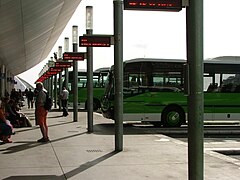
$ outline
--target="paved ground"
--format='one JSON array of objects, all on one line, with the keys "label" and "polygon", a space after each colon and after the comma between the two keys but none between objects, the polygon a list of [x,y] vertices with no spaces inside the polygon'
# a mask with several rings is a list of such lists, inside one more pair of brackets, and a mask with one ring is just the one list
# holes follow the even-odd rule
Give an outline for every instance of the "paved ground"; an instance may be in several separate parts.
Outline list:
[{"label": "paved ground", "polygon": [[[88,135],[86,127],[86,112],[79,112],[78,116],[79,122],[73,122],[72,113],[67,117],[61,117],[62,112],[53,111],[49,113],[48,117],[49,131],[51,143],[38,143],[35,141],[41,137],[39,128],[34,125],[34,115],[33,110],[23,109],[23,112],[30,118],[34,126],[29,128],[22,128],[16,129],[16,134],[12,138],[14,143],[0,145],[0,179],[7,180],[63,180],[67,179],[76,180],[151,180],[184,180],[188,179],[188,166],[187,143],[159,134],[152,134],[136,131],[132,128],[128,128],[126,124],[124,127],[124,150],[116,153],[115,148],[114,126],[112,121],[105,119],[99,114],[94,114],[94,133]],[[240,164],[239,160],[217,153],[211,148],[205,148],[204,161],[204,179],[209,180],[239,180],[240,174]],[[217,143],[217,148],[221,148]]]}]

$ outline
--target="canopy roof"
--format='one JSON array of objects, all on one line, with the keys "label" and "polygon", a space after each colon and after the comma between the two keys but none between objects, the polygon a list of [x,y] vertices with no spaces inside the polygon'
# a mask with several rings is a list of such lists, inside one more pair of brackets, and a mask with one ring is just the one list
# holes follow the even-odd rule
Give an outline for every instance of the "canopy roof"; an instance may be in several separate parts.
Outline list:
[{"label": "canopy roof", "polygon": [[0,65],[5,65],[8,70],[14,75],[17,75],[33,67],[45,59],[49,54],[59,37],[81,1],[82,0],[0,0]]}]

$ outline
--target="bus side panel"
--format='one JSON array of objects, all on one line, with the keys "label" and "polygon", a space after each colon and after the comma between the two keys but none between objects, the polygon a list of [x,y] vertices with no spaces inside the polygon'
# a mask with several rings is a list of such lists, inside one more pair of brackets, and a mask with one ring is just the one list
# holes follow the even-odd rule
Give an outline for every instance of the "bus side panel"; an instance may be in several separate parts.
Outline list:
[{"label": "bus side panel", "polygon": [[126,92],[123,101],[123,108],[124,120],[136,120],[140,121],[144,120],[145,114],[145,105],[144,107],[145,99],[145,93],[135,93],[137,92],[126,95]]},{"label": "bus side panel", "polygon": [[144,119],[145,113],[127,113],[123,114],[123,121],[144,121]]},{"label": "bus side panel", "polygon": [[205,95],[205,113],[210,111],[210,110],[214,113],[212,121],[213,120],[239,120],[240,116],[238,116],[240,113],[240,94],[238,93],[231,92],[229,93],[222,93],[216,92],[218,93],[207,93],[203,94]]},{"label": "bus side panel", "polygon": [[184,94],[180,92],[149,92],[149,93],[146,97],[145,105],[146,107],[146,113],[162,113],[163,109],[167,107],[168,106],[175,105],[180,106],[186,113],[187,111],[187,99],[185,95],[184,97]]}]

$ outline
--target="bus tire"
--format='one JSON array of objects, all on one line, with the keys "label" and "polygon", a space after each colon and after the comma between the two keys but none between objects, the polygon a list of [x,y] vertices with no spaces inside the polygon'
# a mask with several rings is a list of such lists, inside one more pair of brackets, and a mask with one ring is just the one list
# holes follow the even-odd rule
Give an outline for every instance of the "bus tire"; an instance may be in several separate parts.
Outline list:
[{"label": "bus tire", "polygon": [[166,127],[180,127],[185,121],[185,114],[184,110],[180,107],[175,105],[171,106],[166,107],[164,110],[163,110],[161,118],[163,126]]}]

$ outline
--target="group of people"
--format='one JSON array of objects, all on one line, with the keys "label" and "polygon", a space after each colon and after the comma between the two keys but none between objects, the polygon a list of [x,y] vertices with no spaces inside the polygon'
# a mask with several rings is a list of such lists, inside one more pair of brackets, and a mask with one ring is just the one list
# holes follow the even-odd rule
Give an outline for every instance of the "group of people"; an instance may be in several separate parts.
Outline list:
[{"label": "group of people", "polygon": [[[19,109],[20,109],[18,105],[19,97],[17,91],[13,90],[12,89],[11,95],[13,92],[13,95],[6,97],[2,98],[2,101],[0,101],[0,140],[4,143],[11,143],[11,136],[14,132],[13,128],[16,127],[31,126],[31,124],[24,114],[19,111]],[[41,131],[42,137],[43,138],[38,139],[37,142],[49,142],[48,128],[47,123],[47,117],[48,111],[44,107],[47,97],[47,93],[44,89],[42,82],[38,82],[34,91],[34,92],[30,89],[25,91],[26,99],[27,97],[28,108],[33,108],[33,104],[35,100],[35,112],[36,124],[39,125]],[[62,91],[59,95],[61,102],[62,102],[63,116],[68,116],[67,103],[69,93],[65,86]],[[15,98],[17,97],[18,99]]]},{"label": "group of people", "polygon": [[13,128],[24,127],[30,127],[32,126],[30,121],[29,120],[25,115],[25,114],[20,111],[22,106],[23,106],[23,97],[21,91],[16,91],[14,87],[9,95],[7,92],[6,96],[0,99],[0,140],[4,143],[8,143],[12,142],[10,139],[12,134],[14,134],[14,132]]}]

